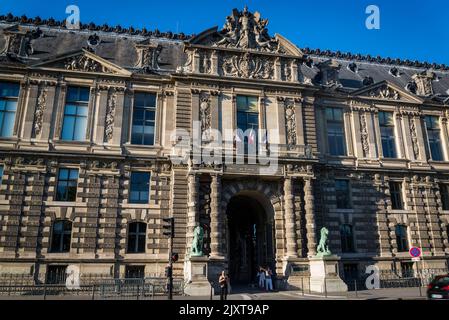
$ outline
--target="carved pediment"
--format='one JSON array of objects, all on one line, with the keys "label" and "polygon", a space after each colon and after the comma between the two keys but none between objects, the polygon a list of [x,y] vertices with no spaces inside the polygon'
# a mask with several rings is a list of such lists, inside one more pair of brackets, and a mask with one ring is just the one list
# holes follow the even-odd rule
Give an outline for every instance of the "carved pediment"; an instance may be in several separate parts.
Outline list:
[{"label": "carved pediment", "polygon": [[226,22],[221,31],[216,27],[207,30],[190,40],[188,44],[195,45],[199,45],[218,48],[236,49],[271,53],[289,55],[302,57],[303,53],[294,45],[282,36],[276,34],[274,37],[270,36],[267,29],[268,23],[268,19],[262,19],[260,12],[251,13],[246,6],[243,11],[234,9],[231,15],[226,18]]},{"label": "carved pediment", "polygon": [[408,92],[393,84],[388,81],[382,81],[382,82],[374,84],[356,91],[351,94],[352,96],[356,96],[378,100],[386,100],[407,102],[422,103],[423,101],[418,97]]},{"label": "carved pediment", "polygon": [[130,72],[106,60],[87,50],[83,49],[82,50],[50,58],[32,66],[32,68],[47,69],[56,69],[74,72],[78,72],[97,73],[113,75],[130,76]]}]

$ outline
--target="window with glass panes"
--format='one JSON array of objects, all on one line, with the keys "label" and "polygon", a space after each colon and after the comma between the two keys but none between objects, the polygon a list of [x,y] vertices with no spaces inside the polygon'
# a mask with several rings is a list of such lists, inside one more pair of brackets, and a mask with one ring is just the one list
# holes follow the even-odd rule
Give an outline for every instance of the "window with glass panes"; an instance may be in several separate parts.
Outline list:
[{"label": "window with glass panes", "polygon": [[348,180],[336,180],[335,182],[336,192],[337,208],[340,209],[349,209],[351,208],[350,193],[350,184]]},{"label": "window with glass panes", "polygon": [[131,143],[135,145],[141,145],[150,146],[154,145],[155,139],[155,130],[156,108],[156,95],[151,93],[136,93],[135,96],[133,112],[133,120],[131,138]]},{"label": "window with glass panes", "polygon": [[257,152],[257,138],[259,127],[259,117],[258,98],[251,96],[243,96],[239,95],[237,98],[237,128],[241,130],[247,136],[239,136],[238,139],[245,143],[245,153],[248,153],[248,149],[250,145]]},{"label": "window with glass panes", "polygon": [[427,134],[430,151],[431,159],[435,161],[443,161],[444,159],[442,150],[441,137],[441,131],[439,121],[439,117],[435,116],[426,116],[425,119]]},{"label": "window with glass panes", "polygon": [[326,108],[326,116],[327,132],[328,142],[329,154],[335,156],[345,156],[346,154],[345,138],[343,110],[340,108]]},{"label": "window with glass panes", "polygon": [[78,169],[67,169],[63,168],[59,170],[56,194],[56,201],[68,202],[72,202],[76,201],[77,190],[78,174]]},{"label": "window with glass panes", "polygon": [[128,253],[145,253],[146,235],[147,224],[143,223],[136,222],[134,223],[129,224],[128,237]]},{"label": "window with glass panes", "polygon": [[18,99],[20,88],[19,84],[14,83],[10,83],[0,82],[0,137],[8,138],[13,136],[13,133],[16,115]]},{"label": "window with glass panes", "polygon": [[407,252],[409,251],[409,247],[407,231],[407,226],[403,225],[397,225],[395,230],[398,252]]},{"label": "window with glass panes", "polygon": [[441,199],[442,205],[443,210],[448,211],[449,211],[449,185],[445,184],[440,184],[439,187]]},{"label": "window with glass panes", "polygon": [[355,252],[353,228],[351,225],[345,224],[340,227],[341,242],[342,250],[343,253],[351,253]]},{"label": "window with glass panes", "polygon": [[0,166],[0,184],[1,186],[1,182],[3,177],[3,170],[4,172],[3,166]]},{"label": "window with glass panes", "polygon": [[151,177],[150,173],[144,172],[132,172],[131,174],[129,203],[134,204],[149,204],[150,181],[150,177]]},{"label": "window with glass panes", "polygon": [[402,210],[404,209],[404,205],[402,191],[402,184],[398,182],[390,182],[389,184],[390,188],[390,192],[392,207],[393,210]]},{"label": "window with glass panes", "polygon": [[89,88],[81,87],[68,87],[67,92],[62,131],[61,135],[61,139],[65,141],[85,141],[87,132],[88,109],[90,94]]},{"label": "window with glass panes", "polygon": [[384,158],[396,158],[397,156],[396,150],[395,133],[395,128],[393,114],[392,112],[379,112],[379,121],[381,134],[382,148]]},{"label": "window with glass panes", "polygon": [[71,243],[72,223],[67,220],[60,220],[54,222],[52,231],[52,235],[51,252],[55,253],[70,252]]}]

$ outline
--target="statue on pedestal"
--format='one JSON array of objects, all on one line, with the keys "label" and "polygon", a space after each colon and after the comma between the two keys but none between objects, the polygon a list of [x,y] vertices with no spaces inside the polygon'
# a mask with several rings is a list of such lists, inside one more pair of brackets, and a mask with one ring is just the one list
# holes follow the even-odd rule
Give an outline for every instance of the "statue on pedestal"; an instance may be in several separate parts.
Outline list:
[{"label": "statue on pedestal", "polygon": [[204,241],[204,230],[201,226],[197,226],[194,231],[194,237],[191,249],[190,256],[193,257],[203,257],[204,255],[203,251]]},{"label": "statue on pedestal", "polygon": [[317,248],[317,257],[327,257],[332,255],[331,251],[329,250],[328,243],[329,231],[327,228],[323,227],[321,230],[321,236],[319,244]]}]

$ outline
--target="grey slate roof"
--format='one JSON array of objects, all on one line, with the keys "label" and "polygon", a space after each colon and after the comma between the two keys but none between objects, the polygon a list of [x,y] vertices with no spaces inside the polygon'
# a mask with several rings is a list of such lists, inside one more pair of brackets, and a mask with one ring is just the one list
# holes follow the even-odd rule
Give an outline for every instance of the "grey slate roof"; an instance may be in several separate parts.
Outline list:
[{"label": "grey slate roof", "polygon": [[[95,49],[95,54],[115,64],[131,71],[137,71],[135,68],[138,57],[135,45],[149,39],[152,43],[161,45],[163,49],[159,58],[160,73],[173,72],[179,67],[183,65],[187,58],[183,51],[183,41],[176,38],[188,39],[190,37],[170,35],[166,37],[159,33],[154,34],[139,32],[129,33],[110,31],[111,28],[102,28],[108,31],[94,30],[87,28],[75,31],[68,30],[61,26],[36,25],[35,23],[21,23],[20,19],[15,20],[10,17],[0,16],[0,53],[5,45],[4,30],[18,24],[23,32],[34,30],[38,27],[43,31],[43,36],[31,41],[34,51],[27,59],[21,59],[24,64],[34,64],[43,59],[47,59],[70,52],[86,48],[88,37],[97,34],[102,41]],[[432,66],[437,76],[437,81],[432,82],[435,94],[434,100],[443,102],[449,98],[449,68],[444,65],[433,65],[426,63],[356,56],[348,54],[344,55],[316,50],[302,49],[314,61],[312,66],[301,65],[301,72],[306,78],[314,79],[318,72],[315,64],[333,57],[342,65],[339,76],[344,91],[354,91],[363,87],[363,79],[370,76],[375,83],[387,80],[404,89],[411,80],[414,74],[425,71]],[[21,61],[3,54],[0,59],[0,64],[20,65]],[[356,63],[358,71],[354,72],[348,69],[348,64]],[[389,72],[395,66],[399,71],[399,77],[394,76]]]}]

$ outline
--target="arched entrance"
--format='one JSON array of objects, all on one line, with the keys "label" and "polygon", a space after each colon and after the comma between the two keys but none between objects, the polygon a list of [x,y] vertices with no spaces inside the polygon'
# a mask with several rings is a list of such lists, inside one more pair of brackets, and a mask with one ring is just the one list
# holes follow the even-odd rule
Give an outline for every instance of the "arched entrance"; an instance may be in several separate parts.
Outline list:
[{"label": "arched entrance", "polygon": [[261,195],[249,192],[242,192],[232,198],[229,202],[227,209],[227,215],[228,227],[227,231],[228,241],[229,273],[233,283],[244,285],[255,283],[257,278],[257,271],[259,266],[267,266],[275,270],[274,221],[274,216],[271,204]]}]

